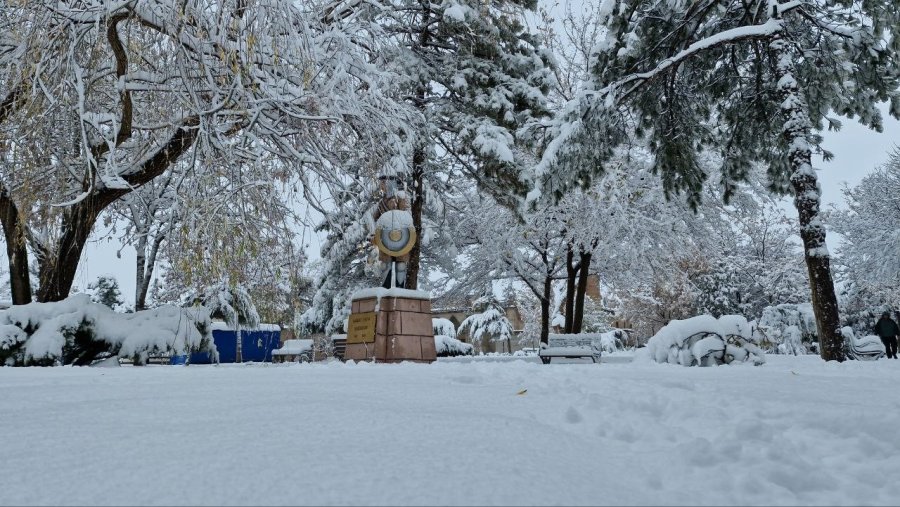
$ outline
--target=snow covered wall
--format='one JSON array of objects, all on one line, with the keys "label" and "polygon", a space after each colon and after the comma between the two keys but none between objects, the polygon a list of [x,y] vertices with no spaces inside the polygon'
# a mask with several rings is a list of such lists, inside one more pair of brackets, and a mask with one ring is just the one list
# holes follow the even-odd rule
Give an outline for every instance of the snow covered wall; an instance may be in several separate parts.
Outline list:
[{"label": "snow covered wall", "polygon": [[215,348],[211,338],[209,314],[205,309],[185,309],[169,305],[133,313],[117,313],[102,304],[93,303],[87,294],[78,294],[59,302],[38,303],[16,306],[0,311],[0,365],[13,366],[66,364],[87,365],[97,359],[115,356],[145,360],[149,353],[169,353],[177,355],[199,350],[207,350],[215,355]]},{"label": "snow covered wall", "polygon": [[651,357],[655,362],[679,364],[686,366],[707,366],[737,361],[742,362],[752,361],[756,366],[765,363],[764,353],[758,346],[750,325],[744,317],[737,315],[725,315],[717,319],[709,314],[682,320],[672,320],[646,343]]}]

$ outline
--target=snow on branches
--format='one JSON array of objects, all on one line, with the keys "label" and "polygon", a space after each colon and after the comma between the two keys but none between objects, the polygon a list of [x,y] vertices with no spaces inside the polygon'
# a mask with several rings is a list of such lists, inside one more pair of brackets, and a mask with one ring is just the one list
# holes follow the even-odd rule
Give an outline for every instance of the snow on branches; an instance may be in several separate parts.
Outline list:
[{"label": "snow on branches", "polygon": [[859,312],[868,310],[875,314],[879,314],[883,306],[896,309],[900,307],[900,238],[900,150],[896,150],[886,164],[861,180],[856,186],[844,189],[844,198],[848,208],[834,211],[829,216],[829,225],[845,239],[838,249],[837,263],[840,268],[840,275],[849,285],[850,306]]}]

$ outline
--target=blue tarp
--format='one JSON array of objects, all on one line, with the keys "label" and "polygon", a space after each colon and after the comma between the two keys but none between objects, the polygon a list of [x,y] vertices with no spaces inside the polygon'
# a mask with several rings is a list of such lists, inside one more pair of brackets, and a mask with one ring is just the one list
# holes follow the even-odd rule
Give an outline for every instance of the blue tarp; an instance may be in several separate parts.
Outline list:
[{"label": "blue tarp", "polygon": [[[271,362],[272,351],[280,347],[280,330],[242,330],[242,362]],[[237,336],[235,330],[215,329],[212,332],[213,339],[219,354],[219,363],[235,363]],[[205,352],[191,353],[190,364],[211,364],[209,353]]]}]

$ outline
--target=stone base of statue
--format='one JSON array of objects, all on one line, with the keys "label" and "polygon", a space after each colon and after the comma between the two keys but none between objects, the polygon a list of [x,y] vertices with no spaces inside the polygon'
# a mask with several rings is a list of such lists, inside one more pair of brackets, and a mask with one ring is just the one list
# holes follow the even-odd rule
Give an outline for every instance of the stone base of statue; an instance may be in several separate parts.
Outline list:
[{"label": "stone base of statue", "polygon": [[405,361],[420,362],[432,362],[436,360],[436,352],[432,324],[430,295],[426,292],[394,288],[390,289],[374,288],[360,291],[353,295],[351,312],[347,332],[347,339],[344,360],[365,361],[372,361],[380,363],[392,363]]}]

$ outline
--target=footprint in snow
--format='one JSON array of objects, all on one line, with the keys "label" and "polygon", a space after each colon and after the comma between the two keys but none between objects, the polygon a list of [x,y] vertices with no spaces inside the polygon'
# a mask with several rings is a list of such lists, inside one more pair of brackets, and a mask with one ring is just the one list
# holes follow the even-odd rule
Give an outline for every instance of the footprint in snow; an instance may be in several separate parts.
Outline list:
[{"label": "footprint in snow", "polygon": [[565,414],[565,421],[572,424],[579,423],[583,421],[583,417],[579,411],[572,406],[570,406],[567,410]]}]

